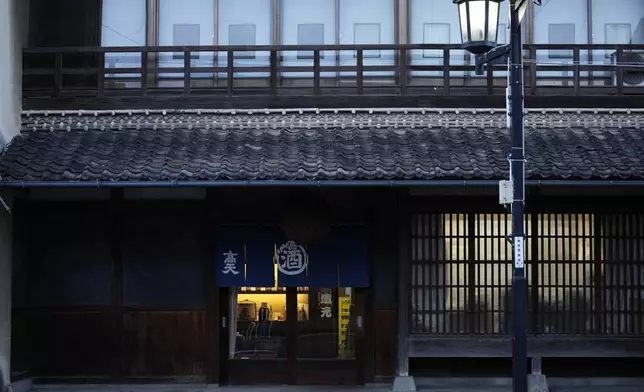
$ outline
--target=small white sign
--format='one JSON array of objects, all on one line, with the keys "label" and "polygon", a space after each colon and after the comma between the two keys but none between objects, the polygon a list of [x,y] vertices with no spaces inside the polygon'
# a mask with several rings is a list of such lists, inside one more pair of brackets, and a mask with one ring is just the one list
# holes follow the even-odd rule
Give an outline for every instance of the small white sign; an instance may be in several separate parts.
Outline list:
[{"label": "small white sign", "polygon": [[514,262],[515,268],[524,268],[524,238],[519,236],[520,237],[514,237]]},{"label": "small white sign", "polygon": [[512,181],[504,180],[499,181],[499,204],[504,205],[512,204],[513,200],[513,185]]}]

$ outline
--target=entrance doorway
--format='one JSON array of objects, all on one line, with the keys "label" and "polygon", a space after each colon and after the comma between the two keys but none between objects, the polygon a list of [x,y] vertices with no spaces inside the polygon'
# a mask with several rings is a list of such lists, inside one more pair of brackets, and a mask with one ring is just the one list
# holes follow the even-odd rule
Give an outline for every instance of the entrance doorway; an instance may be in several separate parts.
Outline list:
[{"label": "entrance doorway", "polygon": [[359,385],[364,383],[364,333],[365,289],[349,288],[311,288],[305,287],[269,288],[243,287],[239,288],[222,288],[220,342],[221,383],[234,385],[247,384],[337,385]]}]

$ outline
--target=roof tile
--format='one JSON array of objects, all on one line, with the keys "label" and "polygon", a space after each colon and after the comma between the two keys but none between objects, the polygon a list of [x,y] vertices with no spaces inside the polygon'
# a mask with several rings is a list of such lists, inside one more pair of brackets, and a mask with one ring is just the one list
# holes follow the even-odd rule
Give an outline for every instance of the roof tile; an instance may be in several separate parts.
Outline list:
[{"label": "roof tile", "polygon": [[[389,179],[498,179],[507,177],[510,139],[506,129],[497,127],[367,128],[318,128],[309,129],[208,129],[200,128],[103,130],[37,131],[24,132],[14,139],[0,159],[0,174],[3,180],[34,181],[151,180],[286,180]],[[526,173],[530,179],[644,179],[644,166],[639,158],[644,155],[644,139],[639,128],[590,128],[526,129],[527,166]]]}]

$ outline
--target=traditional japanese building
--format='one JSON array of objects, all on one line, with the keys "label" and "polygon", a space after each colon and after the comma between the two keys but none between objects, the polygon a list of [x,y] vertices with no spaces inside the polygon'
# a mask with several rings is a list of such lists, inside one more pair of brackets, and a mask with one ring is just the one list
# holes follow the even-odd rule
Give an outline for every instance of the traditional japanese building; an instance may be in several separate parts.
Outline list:
[{"label": "traditional japanese building", "polygon": [[[397,376],[508,374],[510,365],[512,310],[510,219],[498,196],[498,181],[508,178],[509,139],[503,65],[476,77],[472,57],[459,47],[457,7],[447,1],[395,0],[202,0],[189,3],[171,0],[31,1],[27,12],[9,0],[0,0],[14,21],[30,21],[23,35],[14,27],[7,42],[15,44],[16,76],[3,70],[2,125],[6,145],[0,159],[1,210],[0,368],[4,385],[26,378],[36,383],[166,383],[346,385],[389,383]],[[644,171],[642,62],[644,6],[638,1],[552,1],[528,12],[525,35],[527,189],[526,208],[529,355],[533,372],[552,376],[636,374],[644,358]],[[573,357],[580,367],[560,366]],[[584,11],[581,20],[560,19]]]}]

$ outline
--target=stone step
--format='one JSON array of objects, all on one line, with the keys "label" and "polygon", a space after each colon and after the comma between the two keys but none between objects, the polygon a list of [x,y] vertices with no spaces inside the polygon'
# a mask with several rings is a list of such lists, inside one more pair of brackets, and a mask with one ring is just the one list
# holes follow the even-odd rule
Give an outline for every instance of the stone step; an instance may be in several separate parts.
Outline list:
[{"label": "stone step", "polygon": [[[484,392],[512,392],[512,379],[507,377],[419,377],[416,380],[417,390],[425,392],[467,392],[471,391]],[[644,378],[548,378],[549,392],[640,392],[644,391]]]}]

